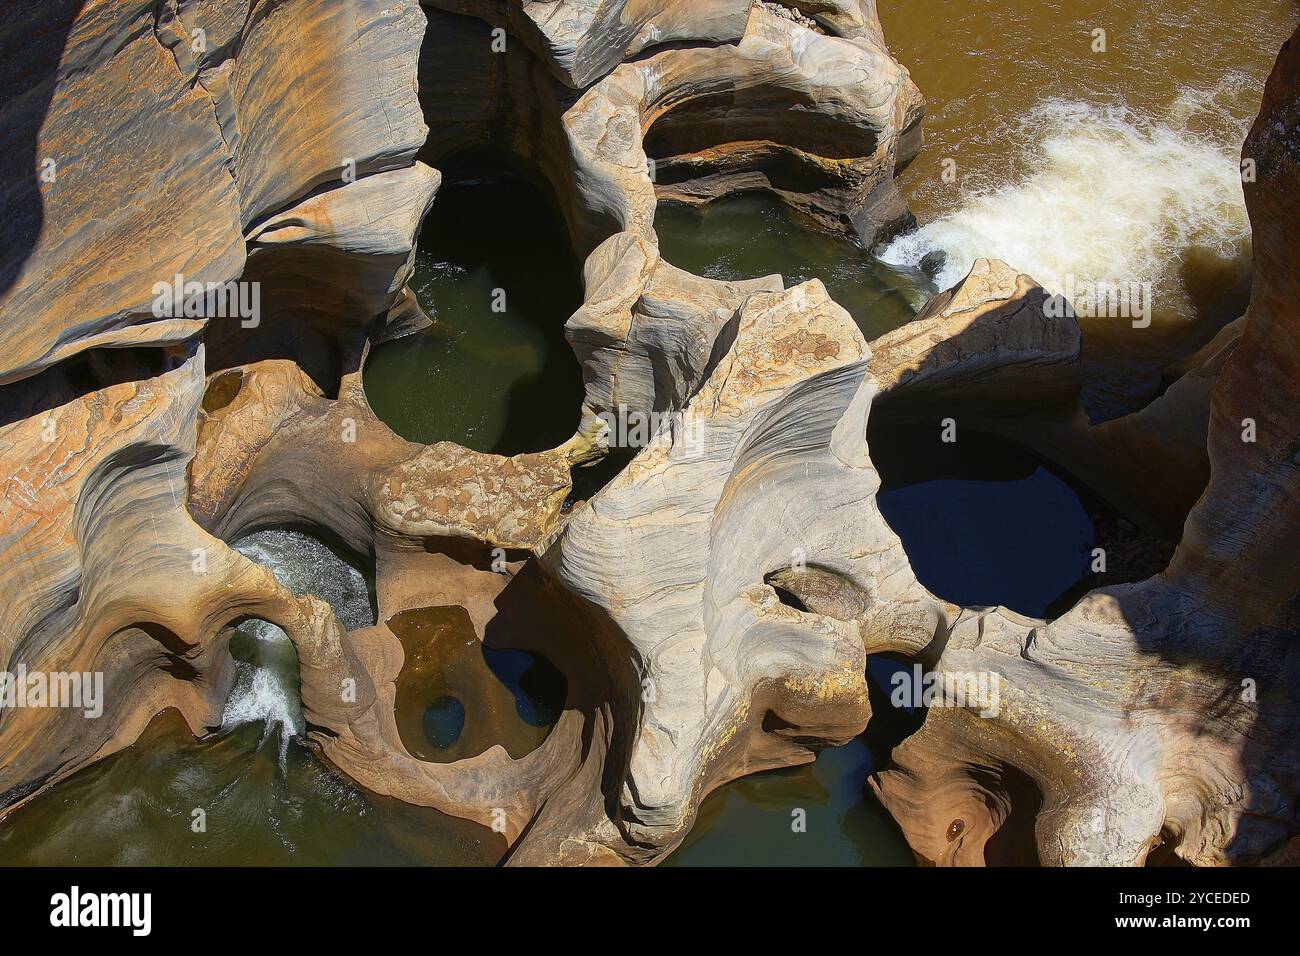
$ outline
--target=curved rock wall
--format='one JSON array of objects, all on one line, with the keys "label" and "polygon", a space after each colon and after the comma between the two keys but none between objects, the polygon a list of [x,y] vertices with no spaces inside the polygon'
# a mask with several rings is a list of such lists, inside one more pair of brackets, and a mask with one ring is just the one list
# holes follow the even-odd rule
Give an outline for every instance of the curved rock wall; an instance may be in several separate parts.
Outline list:
[{"label": "curved rock wall", "polygon": [[0,658],[8,675],[102,674],[102,692],[95,707],[6,706],[0,728],[0,803],[9,808],[45,784],[133,741],[154,714],[166,707],[179,708],[197,733],[217,726],[232,670],[225,648],[229,622],[251,615],[273,620],[301,638],[328,609],[316,599],[295,599],[269,574],[199,528],[186,512],[187,470],[195,449],[196,422],[203,393],[203,352],[200,346],[178,368],[154,379],[115,385],[0,430],[0,473],[5,475],[6,500],[0,511],[0,544],[12,594],[0,615]]},{"label": "curved rock wall", "polygon": [[[198,734],[214,727],[230,679],[229,626],[252,616],[282,626],[297,648],[309,743],[367,788],[502,828],[515,863],[655,863],[681,842],[708,792],[746,772],[801,763],[861,732],[871,715],[864,668],[868,654],[902,653],[942,674],[996,673],[1002,693],[931,711],[872,784],[919,854],[935,862],[1138,863],[1161,845],[1196,863],[1253,861],[1295,834],[1294,527],[1293,279],[1295,47],[1285,50],[1249,145],[1262,177],[1247,193],[1259,252],[1256,293],[1238,339],[1204,360],[1145,411],[1095,430],[1074,416],[1079,327],[1051,316],[1033,279],[986,260],[910,325],[869,345],[818,281],[786,290],[780,276],[728,284],[690,275],[661,260],[652,222],[658,200],[700,201],[761,188],[839,232],[869,243],[907,218],[892,178],[919,146],[920,95],[885,49],[873,3],[863,0],[522,2],[426,0],[428,20],[412,0],[36,3],[0,28],[2,74],[18,92],[0,111],[23,173],[1,201],[20,241],[0,265],[0,551],[16,597],[0,611],[0,661],[9,670],[97,670],[106,676],[103,719],[43,708],[0,713],[0,810],[131,741],[160,708],[178,707]],[[565,328],[583,367],[586,400],[580,432],[558,449],[510,458],[401,440],[369,410],[358,370],[372,344],[427,323],[407,286],[420,225],[441,183],[437,165],[493,148],[550,182],[585,265],[585,302]],[[1146,582],[1098,590],[1054,622],[950,605],[924,591],[878,509],[867,427],[872,411],[920,420],[946,408],[993,431],[1027,421],[1026,441],[1126,509],[1177,523],[1210,477],[1171,570]],[[406,750],[393,708],[406,653],[392,622],[425,608],[462,609],[479,641],[544,653],[567,678],[565,710],[542,745],[518,759],[500,745],[468,759],[436,764]],[[348,632],[321,600],[295,596],[224,543],[252,530],[286,524],[325,530],[375,562],[380,621]],[[256,281],[264,295],[260,325],[152,314],[152,284],[178,273],[199,281]],[[656,412],[668,423],[618,476],[584,502],[574,499],[571,470],[599,459],[611,443],[607,415]],[[1142,473],[1177,481],[1161,511]],[[1258,423],[1257,442],[1233,443],[1245,417]]]},{"label": "curved rock wall", "polygon": [[1191,516],[1171,572],[1200,594],[1226,627],[1240,632],[1270,619],[1278,604],[1300,592],[1300,564],[1295,559],[1295,528],[1300,524],[1296,488],[1300,481],[1300,413],[1293,395],[1300,368],[1300,281],[1296,268],[1296,251],[1300,246],[1300,132],[1300,37],[1298,33],[1284,46],[1265,90],[1261,111],[1242,150],[1243,160],[1253,161],[1258,175],[1243,184],[1253,232],[1254,272],[1250,305],[1235,347],[1219,375],[1211,406],[1208,449],[1211,474],[1209,485]]},{"label": "curved rock wall", "polygon": [[[329,3],[299,0],[277,3],[112,0],[101,4],[19,3],[0,30],[13,95],[0,108],[0,131],[24,165],[0,201],[18,243],[6,243],[0,277],[0,371],[5,487],[24,490],[0,507],[7,562],[25,592],[0,627],[0,657],[7,672],[100,669],[105,679],[104,716],[93,720],[53,708],[6,711],[0,726],[3,806],[133,739],[157,710],[176,705],[197,731],[217,725],[227,669],[223,635],[229,622],[256,611],[298,635],[328,607],[295,599],[270,576],[197,527],[185,509],[209,351],[194,341],[203,332],[221,351],[264,353],[267,338],[313,322],[363,329],[399,301],[409,271],[414,235],[437,185],[436,173],[413,163],[426,134],[412,78],[424,20],[414,1]],[[154,285],[178,276],[197,282],[259,281],[267,287],[260,331],[232,319],[158,318]],[[99,350],[167,346],[167,373],[110,385],[132,363],[107,361]]]},{"label": "curved rock wall", "polygon": [[[1184,461],[1203,462],[1208,442],[1209,484],[1188,517],[1181,544],[1167,572],[1141,583],[1095,590],[1064,616],[1050,623],[1019,619],[1000,610],[968,617],[949,632],[933,665],[939,674],[995,673],[1001,676],[1001,713],[987,721],[967,709],[935,709],[871,782],[917,852],[935,863],[1038,862],[1061,864],[1141,865],[1156,849],[1201,865],[1258,862],[1294,846],[1300,760],[1294,733],[1300,714],[1297,656],[1296,480],[1300,437],[1294,403],[1297,315],[1294,296],[1296,245],[1297,33],[1282,50],[1242,156],[1256,160],[1259,177],[1245,186],[1256,251],[1253,297],[1237,341],[1211,350],[1153,406],[1101,429],[1098,450],[1077,427],[1065,455],[1117,470],[1109,484],[1131,500],[1167,493],[1164,485],[1133,491]],[[1203,464],[1170,483],[1184,509],[1205,477]],[[1059,428],[1046,444],[1060,449]]]},{"label": "curved rock wall", "polygon": [[0,210],[20,241],[6,245],[0,273],[0,383],[20,379],[89,348],[177,342],[195,335],[202,323],[157,318],[153,313],[154,284],[180,274],[192,282],[224,282],[239,278],[248,255],[247,230],[329,184],[342,186],[345,169],[355,177],[410,166],[426,135],[411,70],[424,25],[415,0],[257,3],[246,0],[119,0],[91,5],[22,0],[7,16],[3,31],[6,88],[20,90],[0,107],[0,135],[20,149]]}]

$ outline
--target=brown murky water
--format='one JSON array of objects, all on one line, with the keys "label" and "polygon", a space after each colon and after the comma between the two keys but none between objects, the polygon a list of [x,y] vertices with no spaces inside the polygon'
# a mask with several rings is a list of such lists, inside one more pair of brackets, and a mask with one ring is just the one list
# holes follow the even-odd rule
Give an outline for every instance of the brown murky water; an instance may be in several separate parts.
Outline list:
[{"label": "brown murky water", "polygon": [[1139,299],[1150,282],[1151,327],[1135,329],[1129,316],[1081,316],[1090,383],[1085,402],[1094,419],[1114,417],[1149,398],[1159,385],[1161,368],[1207,342],[1220,326],[1242,314],[1249,290],[1249,230],[1240,187],[1240,150],[1277,52],[1300,18],[1297,0],[1231,4],[1216,0],[881,0],[879,8],[888,44],[927,97],[926,147],[900,182],[922,228],[891,243],[880,255],[893,266],[914,265],[937,250],[948,257],[938,284],[957,282],[977,257],[1002,258],[1056,292],[1087,290],[1097,283],[1111,283]]},{"label": "brown murky water", "polygon": [[[1263,85],[1280,48],[1300,20],[1300,4],[1293,0],[1260,0],[1245,5],[1206,0],[879,0],[878,8],[890,50],[908,68],[927,100],[925,149],[902,179],[917,218],[927,223],[961,206],[971,192],[1014,183],[1034,166],[1031,138],[1021,135],[1024,119],[1050,100],[1092,106],[1094,123],[1105,118],[1106,107],[1124,107],[1135,122],[1153,122],[1227,148],[1235,156],[1259,105]],[[957,157],[961,176],[954,185],[942,181],[943,159]],[[1093,52],[1095,29],[1106,30],[1106,52]],[[1084,132],[1090,124],[1082,116],[1074,131]]]},{"label": "brown murky water", "polygon": [[468,612],[459,605],[406,610],[389,619],[387,625],[401,641],[407,658],[396,682],[395,717],[401,741],[411,755],[426,761],[446,763],[477,756],[499,743],[515,760],[523,757],[543,743],[563,706],[566,687],[563,676],[544,658],[519,650],[488,647],[479,640]]}]

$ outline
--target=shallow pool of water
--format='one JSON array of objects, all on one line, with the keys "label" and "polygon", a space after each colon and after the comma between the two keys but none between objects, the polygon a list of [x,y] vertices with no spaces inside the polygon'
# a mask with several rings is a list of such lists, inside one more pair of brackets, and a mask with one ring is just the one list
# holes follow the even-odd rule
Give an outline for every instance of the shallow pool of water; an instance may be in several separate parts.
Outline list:
[{"label": "shallow pool of water", "polygon": [[406,659],[397,680],[395,719],[403,745],[412,756],[432,762],[446,763],[477,756],[498,743],[516,760],[535,749],[545,740],[562,710],[567,686],[562,674],[544,658],[528,651],[487,646],[480,641],[468,613],[460,606],[411,609],[397,614],[386,623],[402,644]]},{"label": "shallow pool of water", "polygon": [[781,274],[788,287],[813,278],[820,278],[835,301],[849,311],[868,341],[913,319],[920,306],[937,290],[918,269],[896,268],[880,261],[850,241],[824,232],[800,220],[774,197],[752,194],[722,199],[700,209],[677,203],[660,202],[656,213],[655,228],[663,257],[675,266],[709,278],[731,281]]},{"label": "shallow pool of water", "polygon": [[583,301],[580,272],[557,212],[539,190],[519,179],[483,179],[444,183],[422,228],[411,287],[434,324],[428,330],[375,346],[362,372],[366,395],[376,414],[403,438],[422,443],[451,441],[479,451],[508,454],[546,450],[570,438],[578,424],[583,393],[581,370],[562,332],[565,322]]},{"label": "shallow pool of water", "polygon": [[677,866],[910,866],[915,862],[908,845],[890,817],[864,789],[867,777],[872,771],[872,755],[866,744],[859,738],[841,747],[822,751],[811,765],[748,776],[719,788],[702,803],[695,826],[679,848],[662,865]]},{"label": "shallow pool of water", "polygon": [[883,479],[877,499],[882,515],[900,538],[919,581],[935,595],[962,606],[1004,606],[1025,615],[1043,617],[1090,575],[1094,531],[1091,517],[1073,488],[1017,445],[989,436],[958,432],[956,443],[944,444],[938,426],[932,430],[873,428],[870,437],[872,458]]}]

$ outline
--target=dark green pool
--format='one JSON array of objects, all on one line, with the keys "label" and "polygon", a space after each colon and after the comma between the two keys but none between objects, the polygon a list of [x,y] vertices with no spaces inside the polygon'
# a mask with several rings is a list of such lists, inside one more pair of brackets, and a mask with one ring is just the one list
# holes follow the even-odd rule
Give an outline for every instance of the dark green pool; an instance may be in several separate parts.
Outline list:
[{"label": "dark green pool", "polygon": [[766,195],[748,194],[721,200],[699,209],[676,203],[660,203],[654,223],[663,257],[675,266],[709,278],[731,281],[781,274],[788,287],[813,278],[820,278],[835,301],[848,310],[868,341],[911,320],[924,302],[938,290],[919,271],[890,267],[851,242],[816,229],[802,221],[777,200]]},{"label": "dark green pool", "polygon": [[578,427],[583,391],[581,370],[562,332],[566,321],[582,302],[581,274],[560,219],[545,193],[520,178],[467,179],[442,186],[422,230],[411,287],[435,325],[422,332],[376,346],[368,357],[363,374],[366,395],[375,413],[403,438],[422,443],[451,441],[479,451],[506,454],[545,450],[566,441]]},{"label": "dark green pool", "polygon": [[[717,790],[702,803],[696,825],[681,846],[663,865],[676,866],[908,866],[916,862],[896,825],[875,800],[864,792],[865,781],[872,768],[872,754],[861,739],[821,752],[814,763],[794,769],[767,772],[738,780]],[[802,809],[802,832],[795,831],[795,812]]]}]

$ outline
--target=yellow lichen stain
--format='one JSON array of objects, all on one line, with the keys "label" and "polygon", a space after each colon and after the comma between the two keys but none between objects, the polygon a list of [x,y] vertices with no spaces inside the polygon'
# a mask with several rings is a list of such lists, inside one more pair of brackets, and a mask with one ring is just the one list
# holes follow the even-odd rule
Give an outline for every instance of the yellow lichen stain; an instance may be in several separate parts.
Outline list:
[{"label": "yellow lichen stain", "polygon": [[728,744],[735,738],[747,720],[750,712],[750,700],[741,698],[735,705],[725,727],[710,744],[705,747],[701,755],[701,765],[705,766],[725,749]]},{"label": "yellow lichen stain", "polygon": [[837,671],[817,676],[802,677],[797,675],[788,675],[782,684],[791,694],[815,703],[827,703],[845,698],[855,701],[866,700],[866,685],[862,674],[853,667],[845,667]]}]

